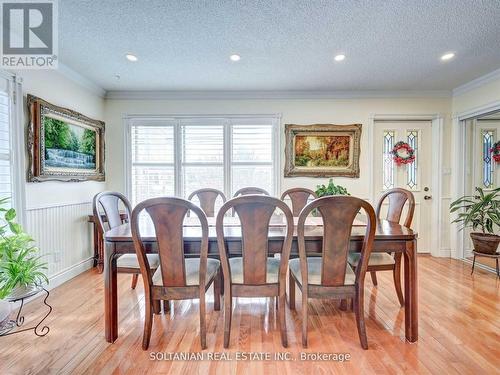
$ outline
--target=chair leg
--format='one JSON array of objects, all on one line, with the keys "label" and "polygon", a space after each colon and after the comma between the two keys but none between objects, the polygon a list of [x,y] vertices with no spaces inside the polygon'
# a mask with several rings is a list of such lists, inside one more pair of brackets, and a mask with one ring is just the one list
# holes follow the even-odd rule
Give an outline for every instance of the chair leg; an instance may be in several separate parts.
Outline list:
[{"label": "chair leg", "polygon": [[368,349],[368,345],[364,317],[364,292],[362,287],[358,287],[356,293],[354,300],[354,308],[356,321],[360,342],[363,349]]},{"label": "chair leg", "polygon": [[377,280],[376,273],[375,271],[371,271],[370,273],[372,281],[374,286],[377,286],[378,284]]},{"label": "chair leg", "polygon": [[395,266],[393,270],[393,278],[396,291],[400,304],[403,308],[404,304],[404,298],[402,290],[401,281],[401,258],[402,254],[398,252],[395,256]]},{"label": "chair leg", "polygon": [[341,311],[346,311],[347,309],[347,299],[341,299],[340,308]]},{"label": "chair leg", "polygon": [[216,275],[214,281],[214,310],[216,311],[220,311],[221,293],[221,286],[222,282],[221,271],[219,270]]},{"label": "chair leg", "polygon": [[497,277],[500,278],[500,269],[499,264],[499,260],[497,257],[496,262],[496,267]]},{"label": "chair leg", "polygon": [[230,287],[226,285],[225,289],[224,304],[224,348],[229,348],[230,336],[231,325],[232,311],[232,299]]},{"label": "chair leg", "polygon": [[168,300],[163,300],[163,311],[164,313],[168,313],[170,310],[170,301]]},{"label": "chair leg", "polygon": [[156,314],[161,314],[161,301],[159,300],[153,300],[152,305],[153,313]]},{"label": "chair leg", "polygon": [[291,310],[295,310],[296,309],[295,302],[295,281],[289,270],[289,306]]},{"label": "chair leg", "polygon": [[131,289],[135,289],[137,285],[138,280],[138,276],[140,275],[136,274],[133,274],[132,277],[131,285]]},{"label": "chair leg", "polygon": [[278,315],[280,327],[282,346],[286,348],[288,347],[286,328],[286,320],[285,307],[286,299],[284,291],[283,292],[278,298],[279,306],[278,311]]},{"label": "chair leg", "polygon": [[147,295],[145,299],[145,315],[144,328],[142,348],[143,350],[147,350],[149,346],[152,328],[153,316],[153,312],[152,308],[153,302],[151,299],[151,297]]},{"label": "chair leg", "polygon": [[203,350],[207,348],[206,339],[206,311],[205,296],[205,292],[204,287],[200,287],[200,302],[199,306],[200,318],[200,337],[202,351]]},{"label": "chair leg", "polygon": [[473,274],[475,265],[476,258],[476,254],[475,256],[474,254],[472,267],[471,271],[471,275]]},{"label": "chair leg", "polygon": [[307,330],[308,318],[308,303],[307,292],[306,287],[307,289],[307,285],[303,285],[302,290],[302,346],[307,349],[308,343],[308,334]]}]

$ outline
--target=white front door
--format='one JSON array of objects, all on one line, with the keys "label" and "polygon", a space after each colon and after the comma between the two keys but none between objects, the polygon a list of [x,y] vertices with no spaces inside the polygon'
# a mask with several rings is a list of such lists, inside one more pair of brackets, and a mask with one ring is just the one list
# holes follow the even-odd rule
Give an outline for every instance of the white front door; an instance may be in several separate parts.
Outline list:
[{"label": "white front door", "polygon": [[[418,244],[417,248],[419,253],[430,253],[430,248],[432,199],[431,174],[432,155],[431,138],[431,121],[375,121],[374,138],[374,182],[375,199],[379,198],[385,190],[398,187],[412,191],[415,197],[416,204],[412,227],[418,234]],[[400,141],[406,142],[415,149],[416,160],[411,164],[398,166],[394,163],[391,151],[395,144]]]}]

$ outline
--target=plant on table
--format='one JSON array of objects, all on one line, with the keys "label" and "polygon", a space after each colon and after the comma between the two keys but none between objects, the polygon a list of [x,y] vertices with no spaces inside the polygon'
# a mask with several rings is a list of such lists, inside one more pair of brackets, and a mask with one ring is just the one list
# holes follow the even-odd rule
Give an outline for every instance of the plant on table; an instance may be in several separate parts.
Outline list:
[{"label": "plant on table", "polygon": [[345,187],[344,187],[340,185],[336,185],[333,181],[333,179],[330,179],[328,185],[317,185],[316,193],[318,197],[328,196],[341,195],[350,195]]},{"label": "plant on table", "polygon": [[458,229],[470,228],[475,232],[469,233],[473,242],[475,251],[492,254],[495,253],[500,242],[499,230],[500,226],[500,187],[492,190],[484,191],[482,188],[476,187],[476,195],[464,196],[451,203],[450,208],[451,213],[459,212],[453,223],[459,223],[463,225]]}]

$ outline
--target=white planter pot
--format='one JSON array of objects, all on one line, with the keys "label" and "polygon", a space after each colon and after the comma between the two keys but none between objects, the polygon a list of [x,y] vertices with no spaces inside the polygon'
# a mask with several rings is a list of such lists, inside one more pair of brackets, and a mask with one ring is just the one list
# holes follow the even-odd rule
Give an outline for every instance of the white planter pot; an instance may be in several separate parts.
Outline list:
[{"label": "white planter pot", "polygon": [[0,300],[0,330],[4,324],[9,320],[9,318],[11,311],[11,303],[8,302],[4,300]]}]

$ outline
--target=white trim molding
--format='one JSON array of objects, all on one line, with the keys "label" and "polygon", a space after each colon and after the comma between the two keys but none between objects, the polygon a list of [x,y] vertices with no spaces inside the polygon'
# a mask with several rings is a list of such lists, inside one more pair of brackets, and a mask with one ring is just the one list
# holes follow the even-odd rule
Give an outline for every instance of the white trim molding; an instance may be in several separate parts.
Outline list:
[{"label": "white trim molding", "polygon": [[59,286],[82,273],[92,268],[93,266],[93,257],[86,259],[79,262],[50,277],[48,287],[49,290],[53,289]]},{"label": "white trim molding", "polygon": [[453,96],[459,96],[472,90],[480,87],[496,80],[500,79],[500,68],[489,73],[475,79],[453,89]]},{"label": "white trim molding", "polygon": [[102,98],[106,97],[106,91],[101,87],[86,77],[77,72],[66,65],[60,62],[59,61],[57,71],[59,71],[62,75],[76,83],[85,88],[94,94]]},{"label": "white trim molding", "polygon": [[111,90],[106,92],[105,98],[109,100],[213,100],[276,99],[341,99],[366,98],[450,98],[452,93],[448,90],[401,90],[397,91],[381,90],[338,91],[311,91],[301,90],[279,91],[226,91],[222,90],[206,91],[137,91],[131,90],[115,91]]}]

